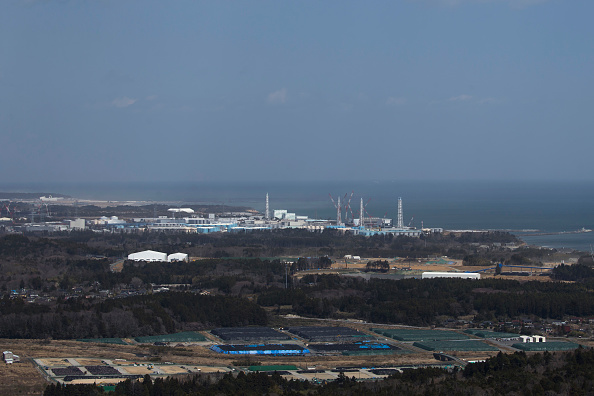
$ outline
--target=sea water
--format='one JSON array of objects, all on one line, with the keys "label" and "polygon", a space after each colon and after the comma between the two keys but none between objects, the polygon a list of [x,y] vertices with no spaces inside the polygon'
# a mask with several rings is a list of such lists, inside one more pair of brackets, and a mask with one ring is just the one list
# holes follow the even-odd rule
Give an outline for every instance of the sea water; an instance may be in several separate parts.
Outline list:
[{"label": "sea water", "polygon": [[271,209],[283,209],[313,218],[326,219],[336,219],[336,210],[329,195],[335,200],[340,196],[343,206],[349,201],[354,216],[358,218],[361,197],[364,201],[366,216],[393,218],[396,223],[398,197],[402,197],[405,225],[443,228],[448,229],[476,229],[509,230],[520,235],[529,244],[559,248],[568,248],[589,251],[594,243],[594,233],[524,236],[519,230],[533,230],[529,233],[551,233],[577,230],[583,228],[594,229],[594,182],[499,182],[477,181],[385,181],[299,182],[223,182],[182,183],[178,182],[148,183],[72,183],[20,184],[0,185],[0,191],[43,192],[61,193],[82,199],[113,200],[162,201],[177,206],[188,204],[222,204],[236,206],[247,206],[263,212],[265,207],[265,194],[269,193]]}]

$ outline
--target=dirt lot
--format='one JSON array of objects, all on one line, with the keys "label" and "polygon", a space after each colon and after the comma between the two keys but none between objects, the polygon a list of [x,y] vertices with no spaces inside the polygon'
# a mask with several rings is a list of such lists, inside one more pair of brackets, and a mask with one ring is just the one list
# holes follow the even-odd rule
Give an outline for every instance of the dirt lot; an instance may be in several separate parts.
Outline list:
[{"label": "dirt lot", "polygon": [[[360,260],[348,260],[340,259],[332,264],[332,269],[357,269],[361,270],[365,269],[368,262],[371,261],[378,260],[387,261],[391,268],[395,267],[396,269],[409,268],[412,270],[435,271],[457,271],[461,270],[462,264],[462,260],[446,259],[447,264],[429,264],[425,261],[401,259],[383,258],[363,258]],[[449,264],[451,262],[454,264]]]},{"label": "dirt lot", "polygon": [[[129,362],[146,362],[152,358],[163,372],[188,374],[188,370],[179,368],[179,365],[187,366],[192,372],[194,367],[200,368],[202,373],[219,371],[214,367],[204,366],[231,366],[239,357],[220,355],[201,346],[188,346],[180,350],[168,348],[158,356],[149,356],[149,347],[131,345],[127,346],[78,342],[74,341],[38,340],[14,340],[0,339],[0,349],[12,351],[21,357],[22,362],[9,365],[0,362],[0,395],[17,394],[30,394],[39,395],[48,384],[41,373],[28,359],[33,358],[41,359],[48,366],[63,366],[71,365],[63,359],[73,357],[82,365],[92,365],[101,364],[101,360],[124,359]],[[316,366],[326,369],[331,369],[337,366],[391,364],[414,364],[434,362],[431,352],[405,355],[344,357],[340,356],[276,357],[256,357],[257,361],[263,364],[294,364],[300,367]],[[114,361],[126,369],[137,368],[127,366],[125,362]],[[176,365],[169,366],[158,364],[165,361],[175,362]],[[142,353],[144,357],[137,356]]]},{"label": "dirt lot", "polygon": [[62,367],[69,366],[72,364],[67,360],[69,359],[53,358],[49,358],[47,359],[40,359],[40,364],[45,366],[52,367]]},{"label": "dirt lot", "polygon": [[102,361],[104,359],[96,359],[80,358],[76,358],[76,362],[77,361],[79,365],[84,366],[102,365],[103,364]]},{"label": "dirt lot", "polygon": [[155,370],[149,368],[145,366],[122,366],[123,370],[124,370],[128,373],[134,375],[139,374],[137,375],[153,374]]},{"label": "dirt lot", "polygon": [[[327,270],[311,271],[302,272],[304,276],[313,272],[322,273],[336,273],[335,270],[342,271],[348,270],[357,271],[365,270],[368,262],[375,260],[387,260],[391,269],[388,273],[393,273],[406,274],[409,270],[411,275],[416,274],[420,271],[435,272],[456,272],[477,271],[491,268],[494,266],[480,267],[463,266],[462,260],[450,259],[443,259],[448,263],[433,263],[425,261],[402,259],[383,259],[363,258],[357,261],[340,259],[333,263],[331,269]],[[548,271],[535,269],[531,275],[515,275],[511,274],[499,275],[495,275],[493,271],[485,272],[481,273],[481,278],[505,277],[505,279],[524,281],[530,280],[551,281],[550,277],[546,275]],[[507,268],[505,272],[510,272]],[[517,272],[520,272],[518,268]]]},{"label": "dirt lot", "polygon": [[157,368],[159,372],[161,372],[165,374],[187,374],[188,370],[187,369],[183,369],[179,366],[175,365],[169,366],[162,365],[155,367]]}]

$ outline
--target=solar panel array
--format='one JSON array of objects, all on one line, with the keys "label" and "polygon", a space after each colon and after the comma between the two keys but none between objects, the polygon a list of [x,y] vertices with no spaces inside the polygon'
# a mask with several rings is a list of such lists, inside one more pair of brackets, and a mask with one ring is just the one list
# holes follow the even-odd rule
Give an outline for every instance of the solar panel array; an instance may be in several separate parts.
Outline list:
[{"label": "solar panel array", "polygon": [[464,333],[475,335],[475,336],[483,338],[497,338],[501,339],[506,338],[518,338],[519,334],[512,333],[498,332],[480,329],[469,329],[464,331]]},{"label": "solar panel array", "polygon": [[579,346],[579,344],[571,342],[557,341],[549,341],[545,342],[539,342],[517,343],[513,344],[512,347],[518,349],[525,351],[536,351],[540,352],[549,351],[565,351],[577,349]]},{"label": "solar panel array", "polygon": [[355,343],[349,343],[327,344],[309,344],[308,347],[318,352],[337,352],[348,351],[371,350],[399,350],[400,348],[386,344],[381,343],[367,342],[359,342]]},{"label": "solar panel array", "polygon": [[290,350],[305,350],[305,348],[295,344],[261,344],[247,345],[239,344],[241,345],[231,344],[220,344],[215,346],[221,350],[227,352],[237,351],[241,352],[258,351],[275,350],[279,351]]},{"label": "solar panel array", "polygon": [[54,368],[51,370],[54,374],[56,376],[60,376],[79,375],[83,375],[83,372],[77,367],[76,367],[70,366],[72,367],[58,368]]},{"label": "solar panel array", "polygon": [[280,340],[289,339],[290,337],[271,328],[265,327],[239,327],[235,328],[218,328],[211,331],[211,333],[226,341],[242,341],[265,340]]},{"label": "solar panel array", "polygon": [[469,339],[470,337],[453,331],[439,330],[413,329],[382,329],[378,328],[372,330],[377,333],[401,341],[425,341],[448,340],[460,340]]},{"label": "solar panel array", "polygon": [[311,342],[333,342],[345,340],[349,340],[352,341],[356,339],[371,338],[369,335],[362,333],[357,330],[347,327],[334,327],[312,326],[300,326],[298,327],[291,327],[287,329],[290,332]]},{"label": "solar panel array", "polygon": [[414,342],[412,345],[429,351],[498,351],[498,349],[485,343],[485,342],[477,340],[464,340],[460,341],[450,340],[442,340],[440,341],[428,341]]},{"label": "solar panel array", "polygon": [[98,365],[94,366],[85,366],[86,370],[93,375],[99,376],[108,375],[122,375],[119,371],[110,366],[105,366]]}]

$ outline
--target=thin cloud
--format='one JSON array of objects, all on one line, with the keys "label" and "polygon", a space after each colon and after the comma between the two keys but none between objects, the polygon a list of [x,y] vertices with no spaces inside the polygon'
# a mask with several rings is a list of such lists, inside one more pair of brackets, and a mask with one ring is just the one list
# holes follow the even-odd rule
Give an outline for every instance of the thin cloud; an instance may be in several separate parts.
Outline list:
[{"label": "thin cloud", "polygon": [[280,89],[280,90],[272,92],[268,94],[267,100],[269,104],[283,104],[286,102],[287,98],[287,90],[284,88]]},{"label": "thin cloud", "polygon": [[463,94],[461,95],[449,98],[448,100],[449,102],[462,101],[467,101],[472,99],[473,98],[471,95]]},{"label": "thin cloud", "polygon": [[145,100],[150,101],[152,101],[158,98],[158,96],[156,95],[151,95],[147,97],[146,96]]},{"label": "thin cloud", "polygon": [[137,100],[138,99],[134,99],[127,97],[121,97],[115,99],[111,102],[112,106],[120,108],[123,108],[128,107],[134,104]]},{"label": "thin cloud", "polygon": [[406,104],[407,101],[406,98],[400,97],[388,97],[386,101],[386,105],[389,106],[401,106],[405,104]]}]

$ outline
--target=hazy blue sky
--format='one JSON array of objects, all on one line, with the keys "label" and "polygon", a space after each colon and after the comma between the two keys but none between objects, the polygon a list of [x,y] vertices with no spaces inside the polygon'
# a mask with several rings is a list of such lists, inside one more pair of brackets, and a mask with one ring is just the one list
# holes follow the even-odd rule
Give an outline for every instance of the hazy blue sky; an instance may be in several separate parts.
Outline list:
[{"label": "hazy blue sky", "polygon": [[401,0],[379,1],[174,1],[126,0],[66,1],[3,0],[0,4],[0,125],[2,182],[77,181],[206,181],[245,180],[487,179],[594,180],[592,156],[594,149],[594,0]]}]

